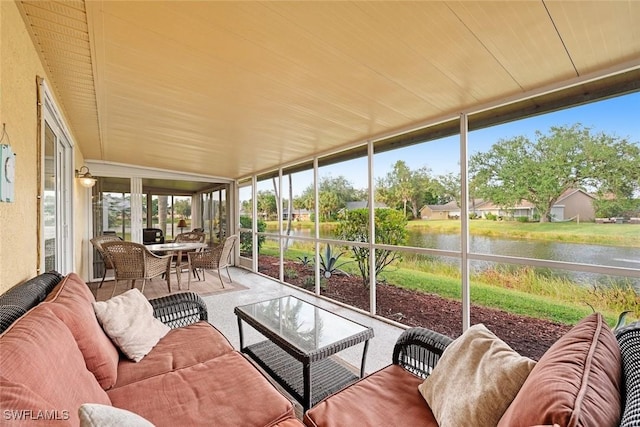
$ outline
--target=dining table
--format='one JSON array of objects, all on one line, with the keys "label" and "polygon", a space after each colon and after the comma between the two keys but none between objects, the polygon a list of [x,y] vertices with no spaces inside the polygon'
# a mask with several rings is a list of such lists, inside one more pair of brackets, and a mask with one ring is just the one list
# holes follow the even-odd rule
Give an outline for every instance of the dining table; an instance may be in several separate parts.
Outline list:
[{"label": "dining table", "polygon": [[178,289],[181,290],[181,278],[182,268],[181,263],[182,257],[182,253],[206,248],[208,245],[203,242],[172,242],[168,243],[152,244],[145,245],[148,250],[152,252],[161,252],[166,253],[170,252],[176,254],[176,262],[175,266],[178,285]]}]

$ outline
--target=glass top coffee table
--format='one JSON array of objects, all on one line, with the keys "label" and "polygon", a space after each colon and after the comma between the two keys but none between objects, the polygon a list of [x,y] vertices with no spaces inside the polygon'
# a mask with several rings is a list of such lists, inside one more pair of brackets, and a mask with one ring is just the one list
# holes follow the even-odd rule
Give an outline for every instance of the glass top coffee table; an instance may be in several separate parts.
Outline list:
[{"label": "glass top coffee table", "polygon": [[[237,307],[233,311],[238,319],[240,342],[240,350],[248,355],[290,394],[301,403],[305,411],[327,396],[362,377],[364,372],[368,342],[374,335],[372,328],[364,326],[293,296],[287,296]],[[362,342],[364,346],[359,376],[330,356]],[[268,339],[244,347],[243,321],[253,327]]]}]

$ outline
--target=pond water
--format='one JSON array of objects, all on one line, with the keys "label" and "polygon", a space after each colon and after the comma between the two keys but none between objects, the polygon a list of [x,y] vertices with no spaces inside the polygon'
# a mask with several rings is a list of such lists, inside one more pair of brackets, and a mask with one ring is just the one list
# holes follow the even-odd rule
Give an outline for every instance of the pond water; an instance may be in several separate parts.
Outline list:
[{"label": "pond water", "polygon": [[[576,263],[640,269],[640,248],[634,248],[576,243],[508,239],[471,235],[470,240],[470,246],[471,252],[496,255],[511,256]],[[410,246],[451,250],[460,250],[460,239],[458,235],[448,234],[436,234],[412,231],[409,237]],[[565,271],[561,273],[576,281],[583,283],[606,280],[612,277],[586,272]],[[487,268],[493,263],[478,261],[473,261],[473,267],[477,269]],[[636,288],[640,290],[640,279],[630,279]]]},{"label": "pond water", "polygon": [[[640,269],[640,248],[635,248],[547,241],[520,240],[471,235],[470,240],[471,252],[496,255],[511,256],[576,263]],[[408,246],[456,251],[460,251],[460,237],[456,234],[436,234],[414,229],[409,231]],[[591,283],[595,281],[608,283],[610,279],[615,280],[618,276],[606,276],[594,273],[554,270],[555,274],[564,275],[580,283]],[[477,270],[489,267],[494,263],[479,261],[472,261],[472,267]],[[300,236],[311,237],[310,229],[293,229],[292,236]],[[460,259],[440,256],[439,260],[458,264]],[[629,278],[636,289],[640,290],[640,278]],[[326,238],[335,238],[328,229],[323,229],[322,236]]]}]

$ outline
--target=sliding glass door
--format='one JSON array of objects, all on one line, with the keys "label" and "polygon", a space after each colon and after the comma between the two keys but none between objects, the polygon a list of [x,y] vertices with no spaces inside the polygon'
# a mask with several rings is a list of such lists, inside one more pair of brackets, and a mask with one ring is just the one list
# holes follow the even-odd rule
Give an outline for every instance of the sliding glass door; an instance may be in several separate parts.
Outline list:
[{"label": "sliding glass door", "polygon": [[73,186],[72,147],[56,107],[43,83],[44,106],[42,144],[42,165],[41,224],[40,245],[41,249],[40,268],[44,271],[55,270],[64,274],[72,271],[72,218],[71,193]]}]

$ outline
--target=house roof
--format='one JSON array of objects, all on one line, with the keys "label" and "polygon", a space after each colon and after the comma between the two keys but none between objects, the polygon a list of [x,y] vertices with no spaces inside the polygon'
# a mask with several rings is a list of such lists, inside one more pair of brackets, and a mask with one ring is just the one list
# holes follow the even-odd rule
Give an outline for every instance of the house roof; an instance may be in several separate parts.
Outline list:
[{"label": "house roof", "polygon": [[461,210],[456,201],[451,201],[447,203],[440,205],[425,205],[421,210],[427,207],[433,211],[441,211],[443,212],[457,210]]},{"label": "house roof", "polygon": [[522,200],[513,206],[506,207],[498,205],[492,202],[488,201],[479,206],[476,206],[476,210],[486,210],[509,209],[533,209],[534,205],[527,200]]},{"label": "house roof", "polygon": [[556,202],[556,204],[561,202],[565,199],[572,196],[577,193],[583,194],[583,195],[595,200],[596,198],[594,195],[590,194],[585,191],[581,189],[568,189],[560,196]]},{"label": "house roof", "polygon": [[[350,210],[366,208],[369,206],[369,202],[365,200],[366,201],[354,201],[346,202],[346,204],[345,209]],[[388,207],[385,203],[381,202],[375,202],[374,205],[375,208],[386,208]]]},{"label": "house roof", "polygon": [[[307,215],[311,213],[312,211],[303,208],[297,209],[295,208],[291,210],[294,215]],[[283,215],[287,215],[289,213],[289,209],[287,208],[282,209]]]},{"label": "house roof", "polygon": [[634,30],[640,20],[640,1],[479,2],[470,1],[414,2],[251,2],[16,1],[46,68],[46,77],[54,91],[85,160],[142,166],[235,179],[373,140],[382,146],[414,143],[435,135],[457,133],[459,113],[469,113],[470,129],[640,89],[640,38]]},{"label": "house roof", "polygon": [[[578,193],[582,194],[592,199],[596,199],[594,196],[581,189],[568,189],[563,192],[554,205],[555,207],[564,200]],[[502,206],[496,205],[494,202],[487,201],[476,202],[475,210],[495,210],[505,208]],[[532,209],[536,207],[529,201],[527,200],[521,200],[514,206],[507,208],[510,209]]]}]

